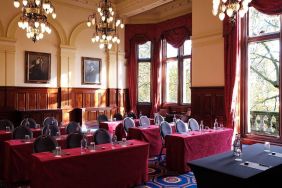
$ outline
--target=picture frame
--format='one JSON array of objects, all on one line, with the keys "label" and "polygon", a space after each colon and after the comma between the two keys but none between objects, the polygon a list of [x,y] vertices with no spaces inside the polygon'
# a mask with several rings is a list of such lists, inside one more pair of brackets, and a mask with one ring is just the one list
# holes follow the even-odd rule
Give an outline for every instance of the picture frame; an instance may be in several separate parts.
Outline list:
[{"label": "picture frame", "polygon": [[100,85],[101,83],[101,63],[101,59],[97,58],[86,57],[82,57],[82,84],[95,84]]},{"label": "picture frame", "polygon": [[49,83],[50,79],[51,67],[51,55],[50,53],[36,52],[29,51],[25,51],[25,83]]}]

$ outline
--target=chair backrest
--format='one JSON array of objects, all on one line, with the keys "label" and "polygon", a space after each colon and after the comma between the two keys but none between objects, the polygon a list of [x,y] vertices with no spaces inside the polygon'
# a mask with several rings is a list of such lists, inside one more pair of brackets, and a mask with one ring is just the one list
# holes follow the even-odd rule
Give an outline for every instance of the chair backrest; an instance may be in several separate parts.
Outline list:
[{"label": "chair backrest", "polygon": [[36,128],[36,123],[34,119],[30,118],[26,118],[22,120],[20,124],[21,126],[25,126],[31,128]]},{"label": "chair backrest", "polygon": [[131,117],[126,117],[123,121],[124,128],[127,133],[129,129],[130,128],[135,127],[135,123],[134,123],[133,119],[129,118]]},{"label": "chair backrest", "polygon": [[41,135],[40,136],[36,138],[33,145],[33,149],[35,153],[41,152],[45,152],[47,151],[51,152],[55,149],[58,144],[56,140],[51,136],[47,136]]},{"label": "chair backrest", "polygon": [[130,118],[136,119],[137,116],[136,115],[134,112],[129,112],[127,115],[127,117],[132,117]]},{"label": "chair backrest", "polygon": [[13,139],[25,139],[25,135],[29,135],[29,138],[33,138],[33,134],[29,127],[23,126],[19,126],[15,128],[13,132]]},{"label": "chair backrest", "polygon": [[123,116],[119,113],[117,113],[113,115],[113,118],[116,118],[117,121],[122,120],[123,120]]},{"label": "chair backrest", "polygon": [[71,123],[70,121],[66,128],[66,133],[69,134],[76,132],[81,132],[81,128],[79,124],[79,123],[72,121]]},{"label": "chair backrest", "polygon": [[181,133],[186,133],[188,131],[186,126],[184,122],[182,120],[178,120],[176,123],[176,132]]},{"label": "chair backrest", "polygon": [[188,121],[188,124],[191,130],[194,131],[198,131],[200,128],[198,123],[194,118],[190,118]]},{"label": "chair backrest", "polygon": [[6,130],[7,125],[9,128],[10,126],[10,130],[13,131],[14,130],[14,126],[12,122],[10,120],[6,119],[2,119],[1,121],[0,119],[0,130]]},{"label": "chair backrest", "polygon": [[165,136],[172,134],[172,129],[168,122],[164,121],[160,124],[160,131],[162,139],[164,140]]},{"label": "chair backrest", "polygon": [[54,125],[58,126],[58,121],[53,117],[46,117],[43,122],[43,127],[47,126],[48,125]]},{"label": "chair backrest", "polygon": [[139,120],[140,127],[141,126],[149,126],[150,124],[150,119],[146,116],[141,116]]},{"label": "chair backrest", "polygon": [[[46,125],[48,126],[44,126],[42,130],[42,135],[46,135],[44,136],[48,135],[52,136],[56,136],[59,131],[59,127],[55,125],[48,125],[50,126]],[[48,129],[49,127],[49,131]],[[50,130],[50,134],[49,132]]]},{"label": "chair backrest", "polygon": [[104,114],[100,114],[102,115],[99,115],[97,119],[99,123],[101,122],[108,121],[108,117]]},{"label": "chair backrest", "polygon": [[81,141],[83,137],[82,133],[78,132],[72,132],[74,133],[70,133],[67,137],[66,142],[67,148],[73,148],[80,147],[81,143]]},{"label": "chair backrest", "polygon": [[188,122],[189,118],[189,116],[187,115],[183,115],[182,114],[181,119],[183,122]]},{"label": "chair backrest", "polygon": [[154,119],[154,123],[157,124],[161,125],[160,124],[164,121],[163,115],[162,117],[160,114],[157,114]]},{"label": "chair backrest", "polygon": [[95,132],[93,139],[94,141],[97,145],[99,144],[110,143],[111,141],[111,137],[109,133],[106,129],[100,128]]}]

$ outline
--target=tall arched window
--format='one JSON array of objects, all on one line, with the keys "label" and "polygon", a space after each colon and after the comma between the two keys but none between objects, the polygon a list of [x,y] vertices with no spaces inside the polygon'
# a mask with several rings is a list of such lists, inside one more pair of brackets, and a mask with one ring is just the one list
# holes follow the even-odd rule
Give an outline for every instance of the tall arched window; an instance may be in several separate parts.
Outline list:
[{"label": "tall arched window", "polygon": [[248,138],[267,140],[275,142],[282,142],[281,133],[281,95],[280,97],[281,89],[280,84],[282,76],[280,69],[281,59],[282,55],[281,51],[282,37],[281,25],[282,21],[282,16],[276,15],[266,15],[251,7],[249,10],[242,32],[244,41],[243,46],[242,67],[242,71],[243,95],[244,95],[242,104],[243,114],[243,134]]}]

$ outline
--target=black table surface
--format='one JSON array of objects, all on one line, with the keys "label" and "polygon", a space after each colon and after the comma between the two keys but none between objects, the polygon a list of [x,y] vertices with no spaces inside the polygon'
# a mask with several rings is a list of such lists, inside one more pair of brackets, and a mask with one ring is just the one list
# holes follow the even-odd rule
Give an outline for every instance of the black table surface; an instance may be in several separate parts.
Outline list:
[{"label": "black table surface", "polygon": [[[282,164],[282,157],[272,156],[272,152],[282,153],[282,147],[278,146],[271,145],[271,152],[264,152],[264,144],[256,144],[243,147],[242,152],[242,157],[243,161],[235,161],[235,157],[232,151],[203,158],[195,160],[189,162],[188,165],[191,166],[193,172],[193,167],[199,167],[225,174],[239,178],[246,179],[264,172],[264,171],[248,167],[240,164],[247,161],[265,165],[270,167],[270,169],[278,166]],[[281,176],[282,178],[282,171]]]}]

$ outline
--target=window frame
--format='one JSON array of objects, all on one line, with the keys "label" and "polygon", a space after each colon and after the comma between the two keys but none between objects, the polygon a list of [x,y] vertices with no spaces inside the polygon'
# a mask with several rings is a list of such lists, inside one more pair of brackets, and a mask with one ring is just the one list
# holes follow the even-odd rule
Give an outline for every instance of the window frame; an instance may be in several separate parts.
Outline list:
[{"label": "window frame", "polygon": [[[136,44],[136,54],[137,68],[136,66],[137,72],[136,86],[137,93],[136,91],[137,99],[137,104],[140,105],[151,105],[152,103],[152,77],[153,79],[152,72],[152,62],[153,48],[152,41],[149,41],[149,40],[144,43],[143,44],[144,44],[148,42],[151,42],[150,51],[150,58],[143,58],[139,59],[139,47],[137,46],[142,45],[142,44]],[[138,92],[139,74],[139,63],[150,63],[150,102],[139,102]]]},{"label": "window frame", "polygon": [[[162,40],[162,58],[163,56],[162,63],[162,70],[163,74],[162,79],[162,86],[163,84],[162,91],[162,100],[164,105],[176,105],[174,106],[181,105],[191,105],[191,103],[184,103],[183,100],[183,82],[184,84],[183,77],[183,67],[184,59],[190,59],[190,81],[192,84],[192,46],[190,55],[184,55],[184,42],[182,46],[178,48],[178,55],[175,57],[171,57],[167,58],[167,42],[164,38],[164,40]],[[172,102],[167,102],[166,91],[166,73],[167,61],[172,61],[177,61],[178,65],[178,78],[177,83],[178,87],[177,92],[177,101],[176,103]],[[189,40],[191,39],[187,39],[184,41]]]},{"label": "window frame", "polygon": [[280,29],[279,33],[273,32],[275,33],[267,33],[262,35],[256,36],[249,36],[249,11],[246,16],[242,19],[241,30],[242,41],[241,46],[242,51],[241,52],[241,80],[240,85],[241,83],[241,88],[240,95],[241,93],[240,106],[240,130],[242,135],[246,141],[269,141],[275,143],[282,144],[282,96],[282,89],[281,85],[279,87],[279,137],[278,137],[248,133],[249,120],[248,117],[248,81],[249,83],[248,76],[248,65],[249,67],[248,58],[248,47],[249,43],[261,41],[265,41],[278,40],[280,41],[279,73],[280,73],[279,77],[279,81],[281,84],[282,79],[282,73],[281,69],[282,59],[282,14],[280,14]]}]

